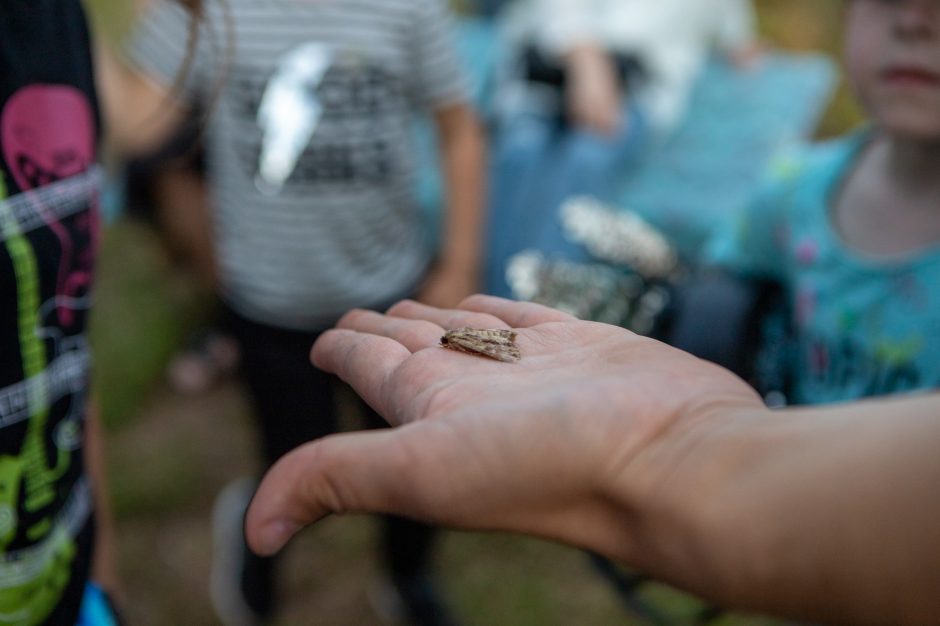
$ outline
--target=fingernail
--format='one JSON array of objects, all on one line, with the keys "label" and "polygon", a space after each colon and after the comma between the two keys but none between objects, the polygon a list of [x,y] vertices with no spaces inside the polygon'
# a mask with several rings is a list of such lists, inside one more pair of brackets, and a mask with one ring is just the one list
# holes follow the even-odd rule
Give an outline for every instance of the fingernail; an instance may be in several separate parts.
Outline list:
[{"label": "fingernail", "polygon": [[260,539],[259,552],[260,556],[272,556],[281,550],[294,534],[300,530],[301,526],[297,523],[282,519],[270,523],[261,530]]}]

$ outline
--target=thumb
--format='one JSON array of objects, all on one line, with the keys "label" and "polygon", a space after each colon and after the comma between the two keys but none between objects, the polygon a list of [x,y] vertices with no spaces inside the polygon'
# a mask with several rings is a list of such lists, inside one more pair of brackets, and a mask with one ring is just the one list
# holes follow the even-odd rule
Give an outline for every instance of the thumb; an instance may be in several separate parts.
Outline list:
[{"label": "thumb", "polygon": [[333,513],[401,513],[408,510],[413,491],[409,477],[416,473],[414,450],[403,444],[402,433],[411,429],[407,427],[332,436],[302,446],[279,460],[263,479],[246,514],[245,529],[248,545],[259,555],[267,556],[275,554],[302,528]]}]

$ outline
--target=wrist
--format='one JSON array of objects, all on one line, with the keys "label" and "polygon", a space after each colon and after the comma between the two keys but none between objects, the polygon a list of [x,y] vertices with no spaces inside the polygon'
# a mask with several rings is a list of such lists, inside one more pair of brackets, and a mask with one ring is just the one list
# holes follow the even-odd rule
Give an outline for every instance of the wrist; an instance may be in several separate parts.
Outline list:
[{"label": "wrist", "polygon": [[672,428],[654,441],[638,455],[632,471],[633,482],[626,494],[626,505],[636,518],[635,554],[629,559],[642,570],[664,581],[713,599],[727,599],[726,590],[735,587],[734,578],[742,572],[740,548],[751,543],[740,541],[743,528],[734,495],[740,482],[746,480],[760,463],[764,462],[773,445],[764,428],[771,414],[765,407],[755,405],[719,406],[700,412],[698,418]]}]

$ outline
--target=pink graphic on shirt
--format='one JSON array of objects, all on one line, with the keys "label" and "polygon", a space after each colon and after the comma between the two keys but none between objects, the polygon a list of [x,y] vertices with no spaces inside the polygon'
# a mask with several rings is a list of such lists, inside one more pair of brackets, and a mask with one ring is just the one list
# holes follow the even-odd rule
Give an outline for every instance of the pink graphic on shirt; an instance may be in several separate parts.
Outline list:
[{"label": "pink graphic on shirt", "polygon": [[[0,137],[3,147],[3,156],[17,185],[24,193],[79,174],[91,167],[95,156],[96,128],[92,109],[86,96],[74,87],[59,85],[31,85],[20,90],[8,100],[0,118]],[[59,240],[62,252],[57,286],[57,297],[71,298],[90,287],[92,266],[99,228],[97,211],[93,210],[78,220],[75,227],[78,232],[71,233],[46,207],[37,202],[36,210]],[[56,308],[61,325],[70,326],[76,315],[71,307],[60,305]],[[80,246],[80,253],[75,257],[73,237],[86,237],[91,245]]]},{"label": "pink graphic on shirt", "polygon": [[829,370],[831,360],[828,348],[823,343],[815,342],[810,346],[810,364],[811,370],[815,375],[820,376]]},{"label": "pink graphic on shirt", "polygon": [[795,252],[797,261],[802,265],[811,265],[817,261],[819,256],[819,244],[813,239],[808,237],[798,242]]},{"label": "pink graphic on shirt", "polygon": [[816,310],[818,299],[816,290],[807,285],[802,285],[798,290],[796,297],[796,315],[797,323],[802,329],[809,325]]}]

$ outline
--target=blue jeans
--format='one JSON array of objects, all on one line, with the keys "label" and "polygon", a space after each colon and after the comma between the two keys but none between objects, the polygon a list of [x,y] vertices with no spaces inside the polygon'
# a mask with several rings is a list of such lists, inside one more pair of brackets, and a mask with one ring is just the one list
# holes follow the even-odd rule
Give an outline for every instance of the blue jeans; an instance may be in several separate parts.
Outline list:
[{"label": "blue jeans", "polygon": [[503,126],[495,139],[493,150],[487,239],[486,292],[510,298],[511,292],[505,278],[506,266],[511,257],[523,250],[535,249],[552,256],[574,261],[587,259],[583,248],[566,240],[560,224],[558,210],[569,197],[588,194],[604,201],[611,201],[631,164],[641,152],[647,136],[647,127],[642,114],[635,107],[628,107],[623,116],[628,122],[619,134],[609,137],[570,127],[556,119],[532,114],[518,115]]}]

